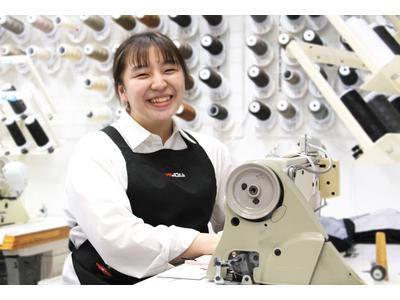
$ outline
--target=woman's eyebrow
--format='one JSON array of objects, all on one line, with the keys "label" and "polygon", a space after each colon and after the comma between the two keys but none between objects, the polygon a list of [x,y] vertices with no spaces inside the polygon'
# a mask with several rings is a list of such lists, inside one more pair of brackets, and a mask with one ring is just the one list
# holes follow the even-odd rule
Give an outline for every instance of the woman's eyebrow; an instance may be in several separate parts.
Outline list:
[{"label": "woman's eyebrow", "polygon": [[130,68],[131,72],[134,72],[141,69],[148,67],[148,66],[144,64],[145,65],[132,65]]},{"label": "woman's eyebrow", "polygon": [[173,65],[178,66],[178,62],[177,64],[176,62],[172,60],[170,61],[165,61],[159,64],[163,66],[166,65]]}]

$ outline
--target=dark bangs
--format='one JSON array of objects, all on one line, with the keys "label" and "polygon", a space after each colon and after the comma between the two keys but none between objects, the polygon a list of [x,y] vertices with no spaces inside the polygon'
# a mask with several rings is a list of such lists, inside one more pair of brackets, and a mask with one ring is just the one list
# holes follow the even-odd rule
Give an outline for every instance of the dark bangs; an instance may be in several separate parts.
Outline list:
[{"label": "dark bangs", "polygon": [[174,64],[180,66],[181,64],[179,60],[170,45],[167,45],[159,40],[155,39],[154,40],[150,39],[144,39],[141,43],[133,47],[129,47],[127,50],[127,60],[129,66],[149,66],[149,51],[152,46],[157,51],[161,62]]},{"label": "dark bangs", "polygon": [[158,51],[161,60],[165,63],[170,63],[175,64],[181,68],[184,74],[185,80],[186,81],[188,77],[188,70],[185,62],[174,43],[166,36],[157,32],[146,32],[131,36],[120,45],[116,52],[114,57],[113,72],[115,87],[118,96],[117,88],[119,84],[122,84],[122,76],[127,66],[149,66],[149,51],[152,46]]}]

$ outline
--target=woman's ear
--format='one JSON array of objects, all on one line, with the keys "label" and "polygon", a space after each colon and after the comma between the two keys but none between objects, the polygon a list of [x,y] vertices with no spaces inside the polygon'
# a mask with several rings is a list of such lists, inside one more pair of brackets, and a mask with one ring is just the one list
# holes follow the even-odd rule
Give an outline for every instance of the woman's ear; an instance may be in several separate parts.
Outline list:
[{"label": "woman's ear", "polygon": [[119,86],[118,84],[118,90],[119,98],[120,98],[122,102],[128,102],[128,101],[125,88],[121,83]]}]

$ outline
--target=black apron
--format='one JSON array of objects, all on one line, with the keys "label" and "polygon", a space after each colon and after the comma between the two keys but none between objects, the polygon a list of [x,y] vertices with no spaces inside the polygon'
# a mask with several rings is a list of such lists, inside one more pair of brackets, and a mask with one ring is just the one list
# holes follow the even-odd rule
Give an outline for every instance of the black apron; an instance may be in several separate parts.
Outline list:
[{"label": "black apron", "polygon": [[[127,193],[133,214],[138,217],[143,219],[145,223],[155,226],[160,225],[185,227],[194,229],[204,233],[208,232],[207,224],[210,220],[216,197],[216,180],[213,166],[205,151],[192,136],[185,132],[196,144],[188,141],[181,135],[188,148],[181,150],[164,149],[150,153],[134,153],[116,129],[110,125],[102,129],[120,149],[126,162],[128,179]],[[73,266],[81,284],[133,284],[142,280],[121,273],[106,264],[92,245],[87,239],[77,250],[70,240],[69,244],[72,255]],[[136,255],[133,251],[132,256]]]}]

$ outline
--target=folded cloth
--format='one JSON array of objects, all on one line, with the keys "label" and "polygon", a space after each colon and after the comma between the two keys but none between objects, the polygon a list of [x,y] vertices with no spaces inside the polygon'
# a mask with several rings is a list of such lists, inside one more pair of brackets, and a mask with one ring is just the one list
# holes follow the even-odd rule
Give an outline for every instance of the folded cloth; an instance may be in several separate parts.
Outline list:
[{"label": "folded cloth", "polygon": [[386,233],[386,239],[387,243],[397,244],[400,243],[400,212],[394,209],[389,208],[376,211],[377,212],[342,219],[338,219],[331,217],[320,216],[320,220],[328,235],[330,240],[339,252],[343,252],[349,250],[353,244],[360,243],[375,243],[375,235],[377,231]]}]

